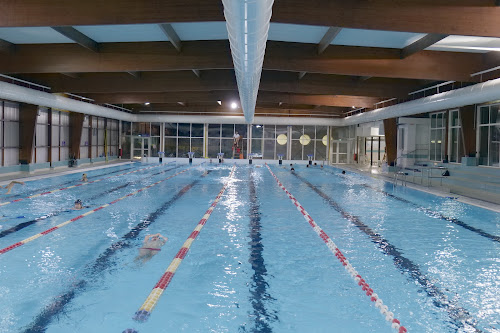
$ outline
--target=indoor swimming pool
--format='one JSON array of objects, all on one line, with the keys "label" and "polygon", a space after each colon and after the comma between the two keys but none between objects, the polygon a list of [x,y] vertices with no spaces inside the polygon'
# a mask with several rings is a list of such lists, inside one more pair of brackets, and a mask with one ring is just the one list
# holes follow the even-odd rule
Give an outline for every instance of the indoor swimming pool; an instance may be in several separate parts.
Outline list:
[{"label": "indoor swimming pool", "polygon": [[[162,164],[127,163],[86,172],[89,182],[81,183],[81,172],[31,181],[0,197],[0,332],[141,332],[406,332],[500,332],[500,214],[446,198],[406,188],[351,172],[344,174],[337,168],[296,164],[292,173],[289,165],[255,165],[169,162]],[[135,260],[146,236],[157,233],[169,238],[167,243],[146,262]],[[71,209],[79,198],[83,204],[83,210]]]}]

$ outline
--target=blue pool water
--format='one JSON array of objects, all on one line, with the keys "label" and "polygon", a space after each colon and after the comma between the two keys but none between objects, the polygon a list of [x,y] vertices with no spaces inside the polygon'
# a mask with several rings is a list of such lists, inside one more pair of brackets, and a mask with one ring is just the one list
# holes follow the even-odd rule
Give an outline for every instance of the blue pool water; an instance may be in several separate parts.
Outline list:
[{"label": "blue pool water", "polygon": [[[120,332],[132,328],[141,332],[396,332],[304,219],[265,166],[236,165],[233,177],[228,179],[232,165],[206,164],[191,166],[177,162],[142,170],[151,165],[128,164],[87,172],[89,180],[111,177],[98,182],[0,206],[0,250],[184,170],[188,170],[71,223],[59,229],[0,255],[0,332]],[[287,168],[271,165],[271,170],[329,236],[409,332],[500,332],[500,214],[444,198],[400,187],[354,173],[340,174],[340,169],[296,166],[294,175]],[[227,181],[227,189],[146,322],[135,322],[133,317]],[[13,195],[0,197],[3,202],[79,183],[80,173],[27,182],[25,187],[15,187]],[[159,253],[143,265],[133,263],[144,236],[158,232],[170,238]],[[88,207],[80,211],[70,210],[77,198]]]}]

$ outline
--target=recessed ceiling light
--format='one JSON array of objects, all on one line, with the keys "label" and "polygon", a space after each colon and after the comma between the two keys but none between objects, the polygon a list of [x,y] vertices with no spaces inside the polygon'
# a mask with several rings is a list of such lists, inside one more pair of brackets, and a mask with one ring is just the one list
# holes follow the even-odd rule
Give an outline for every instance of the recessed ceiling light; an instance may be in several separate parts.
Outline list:
[{"label": "recessed ceiling light", "polygon": [[355,109],[357,107],[353,106],[352,105],[352,109]]},{"label": "recessed ceiling light", "polygon": [[216,102],[220,105],[222,105],[222,101],[220,100],[219,100]]},{"label": "recessed ceiling light", "polygon": [[231,104],[231,108],[234,109],[236,109],[238,106],[236,102],[232,102]]},{"label": "recessed ceiling light", "polygon": [[146,103],[143,104],[147,106],[150,105],[150,102],[146,102]]}]

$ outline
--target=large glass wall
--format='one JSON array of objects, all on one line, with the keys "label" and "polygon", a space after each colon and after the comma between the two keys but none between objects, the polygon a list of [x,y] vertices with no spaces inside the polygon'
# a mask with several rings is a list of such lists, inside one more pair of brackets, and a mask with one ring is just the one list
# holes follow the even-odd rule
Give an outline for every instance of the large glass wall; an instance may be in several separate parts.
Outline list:
[{"label": "large glass wall", "polygon": [[[249,153],[252,153],[254,158],[277,159],[283,154],[283,159],[294,159],[307,160],[309,154],[316,160],[327,160],[328,126],[305,126],[226,124],[200,124],[178,123],[164,123],[164,151],[166,157],[187,157],[187,152],[194,152],[196,157],[216,158],[218,153],[224,153],[224,158],[247,158]],[[137,140],[136,136],[148,136],[147,127],[149,123],[130,123],[122,122],[123,134],[122,141],[123,157],[128,158],[128,150],[131,140]],[[151,153],[147,156],[157,156],[157,152],[153,152],[153,145],[157,144],[151,140]],[[235,137],[239,137],[238,145],[235,145]],[[156,136],[151,131],[151,139]],[[130,135],[128,128],[133,127]],[[139,150],[139,145],[132,150]],[[134,151],[132,156],[137,155]]]},{"label": "large glass wall", "polygon": [[478,117],[478,142],[477,144],[479,152],[479,165],[500,167],[500,105],[496,104],[496,105],[483,106],[479,108]]},{"label": "large glass wall", "polygon": [[188,157],[187,152],[194,152],[196,157],[203,157],[203,142],[204,124],[174,123],[165,123],[165,137],[164,141],[165,145],[165,157]]}]

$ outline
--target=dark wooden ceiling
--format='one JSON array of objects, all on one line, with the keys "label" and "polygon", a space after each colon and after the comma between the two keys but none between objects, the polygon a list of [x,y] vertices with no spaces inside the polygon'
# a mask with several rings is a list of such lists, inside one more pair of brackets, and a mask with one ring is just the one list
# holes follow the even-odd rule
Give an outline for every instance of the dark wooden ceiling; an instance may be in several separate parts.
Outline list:
[{"label": "dark wooden ceiling", "polygon": [[[228,109],[228,101],[237,100],[238,96],[228,40],[187,41],[177,40],[168,23],[224,21],[222,2],[218,0],[170,0],[148,1],[126,0],[88,1],[65,0],[2,1],[1,27],[50,27],[76,42],[72,44],[14,44],[0,40],[0,73],[48,86],[55,92],[67,92],[90,98],[96,102],[120,105],[135,112],[163,112],[167,114],[234,115],[242,111]],[[500,8],[494,0],[293,0],[276,0],[273,7],[272,23],[304,24],[331,27],[329,32],[333,37],[341,28],[351,28],[426,33],[424,38],[402,49],[330,45],[328,32],[319,44],[268,41],[257,103],[256,115],[342,116],[354,108],[373,109],[376,102],[393,98],[403,100],[408,98],[408,93],[439,82],[452,81],[467,84],[486,78],[470,74],[497,66],[499,62],[498,52],[478,53],[427,51],[423,49],[450,35],[500,37]],[[147,24],[162,24],[171,42],[145,42],[97,43],[71,27],[80,25]],[[490,73],[487,78],[496,77],[496,73]]]}]

